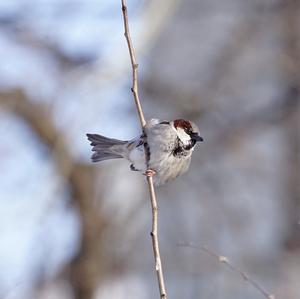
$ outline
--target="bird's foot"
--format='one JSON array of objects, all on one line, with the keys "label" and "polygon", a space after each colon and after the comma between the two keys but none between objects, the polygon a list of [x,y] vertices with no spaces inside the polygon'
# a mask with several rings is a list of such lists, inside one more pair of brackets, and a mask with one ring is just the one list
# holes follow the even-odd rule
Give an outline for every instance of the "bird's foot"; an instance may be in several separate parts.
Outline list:
[{"label": "bird's foot", "polygon": [[152,176],[156,175],[156,171],[151,169],[147,169],[144,174],[145,176],[150,177],[154,177]]}]

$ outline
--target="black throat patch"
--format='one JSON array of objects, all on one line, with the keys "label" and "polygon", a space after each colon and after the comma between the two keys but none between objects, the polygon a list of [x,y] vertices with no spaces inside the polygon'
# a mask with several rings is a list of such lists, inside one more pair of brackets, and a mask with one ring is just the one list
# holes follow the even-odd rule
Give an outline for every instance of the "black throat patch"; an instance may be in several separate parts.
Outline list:
[{"label": "black throat patch", "polygon": [[180,139],[178,137],[174,148],[172,152],[173,156],[176,157],[183,157],[189,155],[190,150],[194,147],[196,142],[193,140],[192,139],[188,145],[184,145]]}]

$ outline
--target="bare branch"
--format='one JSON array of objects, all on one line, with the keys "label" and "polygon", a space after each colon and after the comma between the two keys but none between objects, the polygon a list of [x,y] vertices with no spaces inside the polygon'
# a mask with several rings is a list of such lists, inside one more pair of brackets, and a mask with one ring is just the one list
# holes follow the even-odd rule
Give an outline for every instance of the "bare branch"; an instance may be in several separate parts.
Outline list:
[{"label": "bare branch", "polygon": [[132,67],[133,83],[131,90],[133,94],[137,110],[142,128],[142,129],[145,127],[146,123],[145,119],[140,102],[139,98],[138,89],[137,77],[138,75],[138,65],[135,56],[135,52],[133,47],[131,38],[129,30],[128,18],[127,9],[126,5],[125,0],[122,0],[122,10],[123,14],[124,26],[125,31],[124,34],[127,41]]},{"label": "bare branch", "polygon": [[209,249],[205,246],[198,246],[190,242],[181,242],[183,243],[178,243],[178,246],[192,248],[204,252],[214,258],[219,262],[228,265],[226,266],[234,272],[237,273],[246,281],[265,297],[265,298],[270,299],[275,299],[275,296],[272,294],[270,294],[266,291],[264,289],[261,285],[254,280],[246,273],[231,263],[228,257],[221,255],[218,254]]},{"label": "bare branch", "polygon": [[[167,299],[167,297],[164,280],[158,240],[158,229],[157,225],[158,215],[158,210],[156,196],[152,176],[147,175],[147,179],[149,190],[151,202],[152,212],[152,227],[151,234],[153,251],[155,262],[155,270],[156,270],[159,287],[160,295],[161,299]],[[131,61],[132,69],[132,75],[133,85],[131,89],[134,97],[135,103],[139,118],[143,132],[146,124],[145,119],[140,102],[139,98],[138,89],[138,83],[137,79],[138,75],[138,65],[136,59],[134,50],[129,30],[128,17],[126,4],[125,0],[122,0],[122,8],[124,24],[125,32],[124,34],[126,39],[129,51]],[[145,145],[145,153],[147,156],[147,149]]]}]

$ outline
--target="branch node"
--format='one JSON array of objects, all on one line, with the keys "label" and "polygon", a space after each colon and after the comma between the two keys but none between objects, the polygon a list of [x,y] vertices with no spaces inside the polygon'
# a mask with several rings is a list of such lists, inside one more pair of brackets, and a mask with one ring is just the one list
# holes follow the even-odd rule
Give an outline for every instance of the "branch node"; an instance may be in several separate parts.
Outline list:
[{"label": "branch node", "polygon": [[221,256],[220,254],[219,259],[219,261],[223,263],[229,263],[229,259],[225,256]]}]

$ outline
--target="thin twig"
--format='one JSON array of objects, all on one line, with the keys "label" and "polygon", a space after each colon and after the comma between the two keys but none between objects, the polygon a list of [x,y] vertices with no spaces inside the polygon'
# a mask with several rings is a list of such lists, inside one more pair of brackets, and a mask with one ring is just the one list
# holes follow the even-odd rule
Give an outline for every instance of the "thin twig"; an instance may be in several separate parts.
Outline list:
[{"label": "thin twig", "polygon": [[137,80],[138,74],[138,64],[136,60],[135,53],[132,43],[131,36],[130,37],[128,18],[127,9],[126,5],[125,0],[122,0],[122,8],[124,24],[125,31],[124,33],[127,43],[129,51],[131,62],[132,67],[133,85],[131,89],[131,90],[133,94],[139,118],[142,128],[143,130],[146,124],[146,123],[145,119],[140,102],[139,98],[138,89],[138,84]]},{"label": "thin twig", "polygon": [[198,246],[190,242],[181,242],[183,243],[178,243],[178,246],[185,247],[187,247],[202,251],[206,253],[216,259],[221,263],[226,264],[228,268],[237,273],[246,281],[251,285],[266,298],[269,299],[275,299],[275,297],[273,294],[269,294],[261,285],[251,278],[248,274],[241,270],[231,263],[228,257],[221,255],[218,254],[209,249],[205,246]]},{"label": "thin twig", "polygon": [[[158,209],[155,191],[152,176],[147,176],[147,180],[148,184],[151,202],[152,212],[152,226],[151,235],[153,251],[155,262],[155,268],[157,275],[158,282],[159,286],[160,296],[161,299],[167,299],[167,294],[166,292],[163,274],[158,239],[158,228],[157,224],[158,218]],[[129,51],[131,61],[132,71],[132,76],[133,84],[131,90],[133,94],[137,111],[142,129],[143,133],[146,125],[145,117],[144,116],[139,98],[138,89],[138,83],[137,79],[138,75],[138,64],[136,60],[135,54],[130,35],[129,28],[127,9],[125,0],[122,0],[122,8],[124,24],[125,31],[124,35],[125,35]],[[145,148],[145,154],[147,149]]]}]

